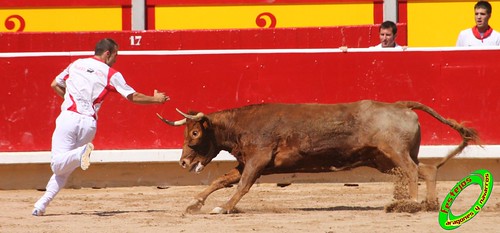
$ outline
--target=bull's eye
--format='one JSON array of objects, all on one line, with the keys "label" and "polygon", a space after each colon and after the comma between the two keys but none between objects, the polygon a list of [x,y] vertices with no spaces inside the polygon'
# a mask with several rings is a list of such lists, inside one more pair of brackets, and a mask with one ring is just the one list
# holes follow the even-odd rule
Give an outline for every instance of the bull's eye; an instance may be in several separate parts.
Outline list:
[{"label": "bull's eye", "polygon": [[199,132],[197,130],[193,130],[191,133],[192,138],[197,138],[199,136]]}]

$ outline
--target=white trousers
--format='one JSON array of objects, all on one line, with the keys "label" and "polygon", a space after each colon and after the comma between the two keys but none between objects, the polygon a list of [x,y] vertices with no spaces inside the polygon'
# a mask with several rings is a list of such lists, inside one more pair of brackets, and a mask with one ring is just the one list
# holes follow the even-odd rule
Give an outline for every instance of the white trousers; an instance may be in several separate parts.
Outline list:
[{"label": "white trousers", "polygon": [[96,131],[97,124],[94,118],[69,111],[62,111],[56,120],[56,127],[53,133],[52,139],[51,162],[51,167],[53,174],[49,180],[44,195],[33,205],[38,209],[44,212],[46,208],[58,193],[65,185],[72,172],[81,165],[81,157],[85,150],[86,144],[93,141]]}]

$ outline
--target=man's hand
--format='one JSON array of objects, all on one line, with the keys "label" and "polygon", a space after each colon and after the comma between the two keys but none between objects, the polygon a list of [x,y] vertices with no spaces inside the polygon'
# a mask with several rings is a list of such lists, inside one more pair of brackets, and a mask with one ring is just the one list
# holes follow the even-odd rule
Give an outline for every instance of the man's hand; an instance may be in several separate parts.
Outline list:
[{"label": "man's hand", "polygon": [[167,96],[162,92],[158,92],[155,88],[154,93],[154,95],[153,96],[155,100],[157,100],[158,103],[163,103],[169,100],[170,100],[169,96]]}]

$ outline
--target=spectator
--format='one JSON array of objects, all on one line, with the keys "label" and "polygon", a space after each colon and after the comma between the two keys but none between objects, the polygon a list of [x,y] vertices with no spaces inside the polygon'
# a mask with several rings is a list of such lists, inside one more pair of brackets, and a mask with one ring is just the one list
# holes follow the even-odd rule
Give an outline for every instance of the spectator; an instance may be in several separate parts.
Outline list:
[{"label": "spectator", "polygon": [[395,40],[397,36],[397,27],[395,23],[391,21],[385,21],[380,25],[379,30],[379,34],[380,44],[370,47],[371,48],[399,48],[404,49],[404,48],[396,43]]},{"label": "spectator", "polygon": [[[407,46],[401,46],[396,43],[395,40],[397,36],[397,26],[394,22],[390,21],[384,21],[379,27],[379,34],[380,44],[368,48],[398,48],[404,50],[406,50]],[[339,49],[343,52],[347,52],[347,46],[341,46]]]},{"label": "spectator", "polygon": [[466,29],[460,32],[457,41],[456,46],[460,47],[481,46],[496,46],[500,45],[500,35],[497,31],[493,30],[489,24],[489,20],[491,16],[492,10],[491,4],[487,1],[478,1],[474,7],[475,17],[475,21],[476,25],[474,27]]}]

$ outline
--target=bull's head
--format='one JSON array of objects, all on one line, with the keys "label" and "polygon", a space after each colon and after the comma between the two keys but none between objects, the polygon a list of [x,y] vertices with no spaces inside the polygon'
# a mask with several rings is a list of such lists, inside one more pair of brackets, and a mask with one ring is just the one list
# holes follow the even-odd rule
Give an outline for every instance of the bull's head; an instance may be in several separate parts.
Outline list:
[{"label": "bull's head", "polygon": [[190,113],[191,114],[186,114],[176,108],[176,110],[186,118],[173,122],[165,119],[158,114],[156,115],[164,122],[173,126],[187,125],[184,132],[184,140],[182,154],[180,160],[180,164],[183,168],[187,168],[199,174],[204,168],[218,153],[214,141],[215,141],[212,129],[211,130],[209,119],[204,114],[200,112],[196,114]]}]

